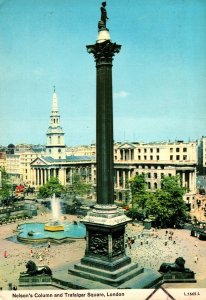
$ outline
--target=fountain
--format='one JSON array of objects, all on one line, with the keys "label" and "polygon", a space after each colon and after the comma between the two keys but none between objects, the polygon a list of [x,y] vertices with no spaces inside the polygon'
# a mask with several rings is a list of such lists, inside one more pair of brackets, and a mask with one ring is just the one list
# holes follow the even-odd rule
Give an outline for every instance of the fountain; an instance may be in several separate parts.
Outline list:
[{"label": "fountain", "polygon": [[44,243],[50,241],[59,243],[67,241],[69,239],[81,239],[85,238],[86,234],[86,230],[85,225],[79,222],[75,221],[71,223],[65,221],[61,221],[61,212],[59,200],[53,195],[51,200],[52,218],[48,223],[37,223],[39,222],[31,223],[24,223],[18,226],[19,233],[17,236],[17,240],[27,243]]},{"label": "fountain", "polygon": [[44,229],[48,231],[62,231],[64,230],[64,226],[60,220],[61,216],[61,212],[59,200],[56,197],[54,193],[53,196],[51,200],[52,218],[52,220],[48,223],[45,225]]}]

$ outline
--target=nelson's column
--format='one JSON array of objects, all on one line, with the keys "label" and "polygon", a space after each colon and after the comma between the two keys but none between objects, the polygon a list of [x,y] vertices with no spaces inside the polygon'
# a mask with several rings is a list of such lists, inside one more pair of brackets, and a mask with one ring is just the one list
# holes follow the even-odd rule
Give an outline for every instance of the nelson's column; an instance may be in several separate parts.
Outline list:
[{"label": "nelson's column", "polygon": [[129,219],[124,215],[123,211],[118,209],[114,204],[113,159],[113,111],[112,88],[112,63],[114,55],[120,52],[121,46],[111,41],[109,31],[106,25],[108,19],[106,8],[106,2],[103,2],[101,9],[101,19],[98,24],[98,36],[95,44],[87,46],[87,52],[93,54],[96,64],[96,149],[97,171],[97,202],[94,208],[87,215],[83,220],[86,227],[86,247],[85,254],[81,261],[70,268],[69,273],[70,280],[75,283],[76,288],[90,288],[94,289],[99,288],[146,288],[154,286],[161,280],[161,276],[157,271],[145,269],[139,266],[139,264],[131,262],[131,258],[126,255],[125,250],[125,227]]}]

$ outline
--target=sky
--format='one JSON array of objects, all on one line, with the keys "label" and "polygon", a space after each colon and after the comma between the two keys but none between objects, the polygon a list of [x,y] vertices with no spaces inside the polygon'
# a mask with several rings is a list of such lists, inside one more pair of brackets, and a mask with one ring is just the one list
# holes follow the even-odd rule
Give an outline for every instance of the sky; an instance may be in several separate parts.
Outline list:
[{"label": "sky", "polygon": [[[95,44],[97,38],[101,1],[97,0],[0,0],[0,144],[5,146],[12,143],[46,144],[46,132],[49,126],[52,103],[53,88],[55,84],[58,101],[58,105],[67,146],[95,144],[96,136],[95,122],[96,114],[96,70],[93,56],[86,51],[86,45]],[[114,57],[113,66],[113,89],[114,141],[146,142],[182,140],[186,141],[198,139],[206,135],[206,0],[108,0],[106,9],[109,19],[107,23],[112,42],[122,45],[121,52]]]}]

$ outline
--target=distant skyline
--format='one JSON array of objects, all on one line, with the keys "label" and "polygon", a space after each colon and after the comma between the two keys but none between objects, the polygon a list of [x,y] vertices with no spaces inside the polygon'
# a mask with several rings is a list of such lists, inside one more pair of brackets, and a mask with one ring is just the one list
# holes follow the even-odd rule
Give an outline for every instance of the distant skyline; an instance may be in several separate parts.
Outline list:
[{"label": "distant skyline", "polygon": [[[53,87],[55,84],[58,101],[58,106],[61,117],[61,125],[65,133],[65,144],[69,146],[95,143],[96,136],[96,71],[94,58],[86,52],[86,45],[95,44],[98,31],[97,25],[100,18],[101,0],[0,0],[0,106],[0,145],[27,143],[32,144],[46,144],[46,132],[50,122],[50,115],[52,104]],[[122,45],[120,53],[114,57],[113,72],[114,141],[141,141],[146,142],[176,140],[197,140],[206,134],[206,0],[108,0],[106,6],[109,19],[107,23],[112,41]]]}]

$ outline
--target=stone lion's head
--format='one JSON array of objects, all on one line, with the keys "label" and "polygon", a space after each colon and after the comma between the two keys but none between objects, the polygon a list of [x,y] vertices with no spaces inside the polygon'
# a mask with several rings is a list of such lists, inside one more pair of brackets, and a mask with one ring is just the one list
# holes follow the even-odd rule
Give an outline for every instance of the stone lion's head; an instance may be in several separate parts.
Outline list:
[{"label": "stone lion's head", "polygon": [[185,261],[183,257],[178,257],[175,261],[175,263],[179,266],[184,267],[185,263]]},{"label": "stone lion's head", "polygon": [[33,261],[29,260],[26,264],[26,267],[28,271],[35,271],[36,269],[36,265]]}]

